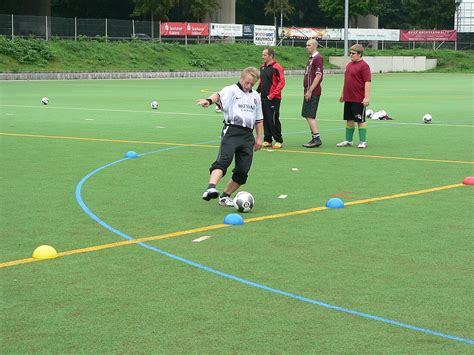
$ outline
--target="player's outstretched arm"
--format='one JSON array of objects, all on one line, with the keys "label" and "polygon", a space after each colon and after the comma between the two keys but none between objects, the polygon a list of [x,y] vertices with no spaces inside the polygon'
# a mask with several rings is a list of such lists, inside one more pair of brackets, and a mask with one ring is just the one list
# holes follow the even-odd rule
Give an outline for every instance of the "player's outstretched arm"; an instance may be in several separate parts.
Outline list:
[{"label": "player's outstretched arm", "polygon": [[206,108],[210,106],[211,103],[206,99],[197,99],[196,102],[196,104]]},{"label": "player's outstretched arm", "polygon": [[215,103],[218,101],[219,97],[217,93],[213,93],[209,98],[205,99],[198,99],[196,100],[196,104],[206,108]]}]

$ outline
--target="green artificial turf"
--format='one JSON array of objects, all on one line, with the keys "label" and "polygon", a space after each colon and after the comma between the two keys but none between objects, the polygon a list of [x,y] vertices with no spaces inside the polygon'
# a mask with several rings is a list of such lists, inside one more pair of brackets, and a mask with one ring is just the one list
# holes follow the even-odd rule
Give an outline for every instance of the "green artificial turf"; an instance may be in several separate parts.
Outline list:
[{"label": "green artificial turf", "polygon": [[[474,340],[472,301],[474,186],[456,186],[438,191],[434,189],[462,183],[465,177],[474,176],[473,125],[473,75],[448,74],[389,74],[373,76],[371,109],[386,111],[393,121],[369,121],[367,150],[334,146],[345,137],[339,98],[343,77],[326,75],[318,115],[323,145],[315,150],[301,147],[310,137],[306,122],[301,117],[302,77],[288,77],[281,109],[285,145],[282,151],[257,151],[246,189],[254,195],[256,203],[243,226],[222,226],[225,215],[236,211],[200,199],[208,179],[208,167],[217,155],[222,115],[196,106],[194,101],[238,80],[234,78],[177,80],[0,82],[1,224],[1,349],[7,353],[472,353],[472,344],[387,323],[386,319],[465,339]],[[18,263],[43,243],[73,254],[46,261]],[[383,318],[372,319],[303,301],[301,297]],[[320,209],[334,196],[348,203],[370,199],[374,200],[337,209]],[[99,220],[115,229],[115,234],[92,219],[79,205],[77,195]],[[157,237],[143,244],[119,245],[125,235],[130,238]],[[204,269],[159,253],[166,252],[211,269]],[[434,116],[431,126],[421,123],[425,112]],[[121,160],[131,150],[143,155],[136,159]],[[153,111],[149,105],[156,98],[161,106]],[[51,99],[47,107],[39,102],[44,95]],[[198,244],[191,241],[202,236],[212,237]],[[229,275],[252,282],[243,284]],[[425,194],[406,195],[425,189]],[[276,293],[265,287],[289,294]]]}]

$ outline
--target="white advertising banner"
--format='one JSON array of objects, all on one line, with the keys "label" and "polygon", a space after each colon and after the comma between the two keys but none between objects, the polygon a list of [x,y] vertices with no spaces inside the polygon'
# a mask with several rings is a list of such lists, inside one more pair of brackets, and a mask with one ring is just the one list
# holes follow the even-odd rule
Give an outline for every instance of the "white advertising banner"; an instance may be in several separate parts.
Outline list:
[{"label": "white advertising banner", "polygon": [[348,31],[348,40],[367,41],[379,40],[382,41],[399,41],[400,35],[400,30],[378,29],[361,29],[349,28]]},{"label": "white advertising banner", "polygon": [[211,36],[228,37],[242,37],[243,35],[243,26],[240,24],[229,24],[211,23],[210,34]]},{"label": "white advertising banner", "polygon": [[341,40],[342,38],[342,30],[340,29],[321,29],[320,32],[321,37],[319,37],[320,39],[327,40]]},{"label": "white advertising banner", "polygon": [[280,37],[292,38],[299,39],[306,39],[313,38],[327,40],[338,40],[342,39],[342,33],[341,29],[317,28],[285,27],[280,31]]},{"label": "white advertising banner", "polygon": [[258,25],[254,25],[254,44],[257,45],[270,46],[274,46],[276,41],[275,36],[275,26]]}]

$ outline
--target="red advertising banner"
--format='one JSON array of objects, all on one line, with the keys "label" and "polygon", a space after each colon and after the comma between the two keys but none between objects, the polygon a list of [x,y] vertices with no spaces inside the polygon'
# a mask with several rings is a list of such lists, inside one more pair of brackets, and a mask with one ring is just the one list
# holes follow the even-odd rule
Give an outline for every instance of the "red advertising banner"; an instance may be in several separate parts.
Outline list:
[{"label": "red advertising banner", "polygon": [[160,26],[160,30],[161,36],[208,36],[209,30],[209,24],[197,23],[175,22],[163,22]]},{"label": "red advertising banner", "polygon": [[160,32],[161,36],[185,36],[186,34],[186,23],[176,22],[162,22],[160,26]]},{"label": "red advertising banner", "polygon": [[400,30],[400,41],[457,41],[457,30]]},{"label": "red advertising banner", "polygon": [[189,36],[208,36],[209,32],[209,24],[207,23],[187,23],[186,30],[186,34]]}]

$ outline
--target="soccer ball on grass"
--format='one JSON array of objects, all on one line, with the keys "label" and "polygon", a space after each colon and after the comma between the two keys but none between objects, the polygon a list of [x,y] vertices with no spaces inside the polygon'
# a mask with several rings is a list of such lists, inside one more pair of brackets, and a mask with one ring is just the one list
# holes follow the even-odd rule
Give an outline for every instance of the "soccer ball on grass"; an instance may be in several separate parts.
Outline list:
[{"label": "soccer ball on grass", "polygon": [[372,117],[374,113],[375,112],[371,109],[367,109],[365,113],[367,119],[368,118],[372,118]]},{"label": "soccer ball on grass", "polygon": [[425,114],[423,117],[423,123],[428,124],[430,124],[432,121],[432,116],[429,114]]},{"label": "soccer ball on grass", "polygon": [[150,103],[150,107],[153,109],[158,109],[159,105],[158,101],[154,100]]},{"label": "soccer ball on grass", "polygon": [[234,204],[234,207],[240,212],[244,212],[244,213],[248,212],[253,208],[254,204],[254,198],[251,193],[244,191],[242,191],[238,193],[237,194],[233,200]]},{"label": "soccer ball on grass", "polygon": [[49,104],[49,100],[48,97],[43,97],[41,101],[44,105],[48,105]]}]

